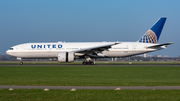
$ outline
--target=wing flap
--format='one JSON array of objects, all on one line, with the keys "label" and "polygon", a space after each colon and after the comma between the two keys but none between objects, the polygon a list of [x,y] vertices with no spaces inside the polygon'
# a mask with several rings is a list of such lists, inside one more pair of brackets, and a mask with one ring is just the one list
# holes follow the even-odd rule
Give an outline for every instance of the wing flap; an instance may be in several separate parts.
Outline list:
[{"label": "wing flap", "polygon": [[109,44],[100,46],[87,48],[75,51],[73,52],[77,53],[81,53],[92,52],[101,52],[105,50],[109,50],[108,49],[112,47],[110,46],[116,45],[121,43],[112,43],[114,44]]}]

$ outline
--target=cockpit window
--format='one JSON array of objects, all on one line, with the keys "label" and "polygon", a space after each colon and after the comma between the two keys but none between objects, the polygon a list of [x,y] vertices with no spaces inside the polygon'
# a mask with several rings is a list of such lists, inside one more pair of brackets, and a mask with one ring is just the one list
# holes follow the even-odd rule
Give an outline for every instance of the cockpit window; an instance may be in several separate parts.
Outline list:
[{"label": "cockpit window", "polygon": [[9,48],[9,50],[13,50],[13,48]]}]

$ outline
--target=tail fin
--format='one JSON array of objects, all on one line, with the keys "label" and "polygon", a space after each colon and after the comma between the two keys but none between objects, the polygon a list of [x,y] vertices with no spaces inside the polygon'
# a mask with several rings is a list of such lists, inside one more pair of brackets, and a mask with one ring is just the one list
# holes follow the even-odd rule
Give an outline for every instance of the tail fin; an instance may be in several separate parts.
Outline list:
[{"label": "tail fin", "polygon": [[154,43],[154,44],[158,42],[161,32],[163,28],[164,24],[166,20],[166,18],[160,18],[146,33],[136,42],[145,43]]}]

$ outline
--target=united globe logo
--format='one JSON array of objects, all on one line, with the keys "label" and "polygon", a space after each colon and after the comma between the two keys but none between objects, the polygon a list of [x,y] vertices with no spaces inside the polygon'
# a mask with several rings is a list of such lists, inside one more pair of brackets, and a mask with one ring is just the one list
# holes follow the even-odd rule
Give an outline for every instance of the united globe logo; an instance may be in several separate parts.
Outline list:
[{"label": "united globe logo", "polygon": [[151,30],[150,29],[142,36],[143,37],[139,39],[138,42],[147,43],[155,43],[153,44],[157,43],[157,37],[155,33]]}]

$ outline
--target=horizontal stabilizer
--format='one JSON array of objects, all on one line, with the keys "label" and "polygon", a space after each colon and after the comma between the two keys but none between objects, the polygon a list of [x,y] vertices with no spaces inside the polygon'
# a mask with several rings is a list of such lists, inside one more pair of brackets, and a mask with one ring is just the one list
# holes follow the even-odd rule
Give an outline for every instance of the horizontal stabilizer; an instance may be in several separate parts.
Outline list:
[{"label": "horizontal stabilizer", "polygon": [[174,43],[163,43],[165,44],[160,44],[147,47],[148,48],[155,48],[163,46],[165,46],[173,44]]}]

